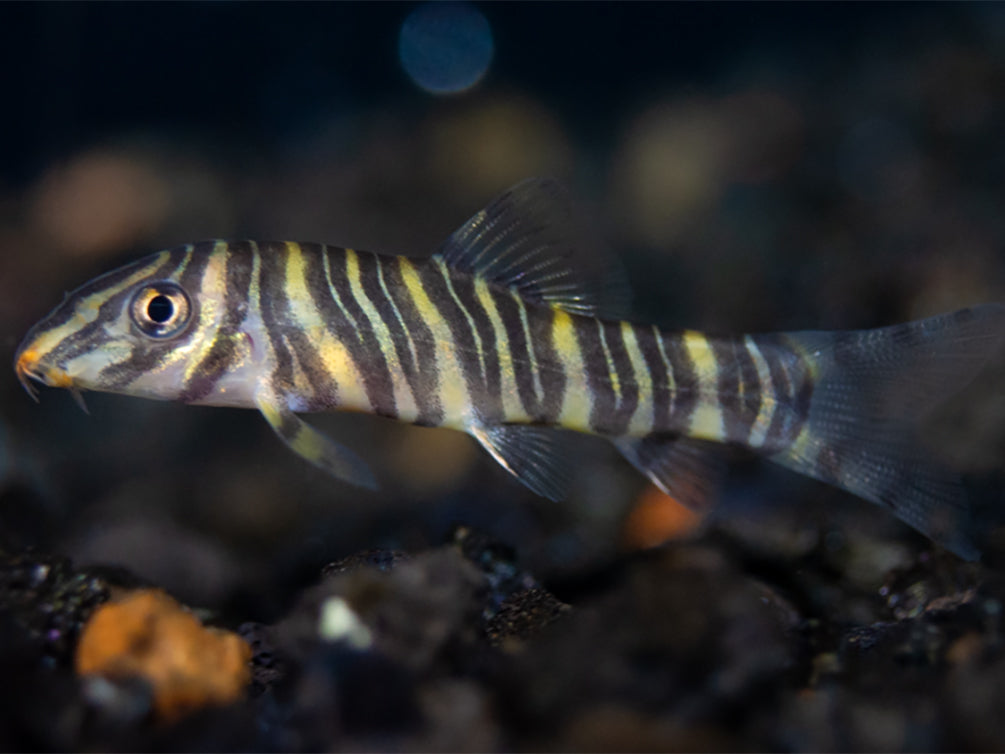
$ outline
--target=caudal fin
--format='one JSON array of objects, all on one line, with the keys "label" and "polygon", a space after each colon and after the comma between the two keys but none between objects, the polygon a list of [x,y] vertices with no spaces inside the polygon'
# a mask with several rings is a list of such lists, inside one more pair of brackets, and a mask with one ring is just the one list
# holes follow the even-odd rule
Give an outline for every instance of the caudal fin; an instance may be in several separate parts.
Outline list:
[{"label": "caudal fin", "polygon": [[879,329],[849,332],[797,332],[785,336],[812,364],[814,383],[806,422],[801,433],[788,449],[770,456],[774,461],[796,471],[843,488],[888,508],[904,521],[962,557],[973,560],[980,555],[972,537],[972,514],[959,475],[938,462],[919,442],[916,429],[919,422],[929,410],[970,381],[1005,339],[1005,306],[988,304],[923,320]]}]

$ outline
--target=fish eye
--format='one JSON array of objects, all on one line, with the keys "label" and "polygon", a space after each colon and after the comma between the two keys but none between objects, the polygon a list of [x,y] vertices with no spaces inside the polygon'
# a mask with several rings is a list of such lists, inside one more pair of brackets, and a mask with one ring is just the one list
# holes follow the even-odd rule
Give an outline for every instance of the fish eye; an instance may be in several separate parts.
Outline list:
[{"label": "fish eye", "polygon": [[142,286],[134,295],[130,307],[131,318],[135,325],[147,336],[160,339],[169,338],[179,333],[189,321],[191,316],[191,307],[189,299],[182,288],[173,282],[164,281]]}]

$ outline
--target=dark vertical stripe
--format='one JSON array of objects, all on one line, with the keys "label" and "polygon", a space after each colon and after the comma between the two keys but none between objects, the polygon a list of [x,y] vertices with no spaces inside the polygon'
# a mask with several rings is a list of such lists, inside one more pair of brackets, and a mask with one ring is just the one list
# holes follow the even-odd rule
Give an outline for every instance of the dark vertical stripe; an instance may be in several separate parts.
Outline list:
[{"label": "dark vertical stripe", "polygon": [[[151,265],[158,252],[101,275],[76,289],[65,296],[63,302],[40,323],[48,331],[64,324],[76,314],[75,303],[94,294],[116,286],[144,267]],[[182,246],[171,250],[168,260],[149,274],[149,280],[156,280],[163,276],[169,275],[180,263],[187,253],[189,246]],[[100,316],[121,299],[121,293],[119,295],[103,303],[99,309],[98,323],[102,321]],[[90,323],[89,327],[94,328],[94,323]],[[73,302],[67,307],[67,302]]]},{"label": "dark vertical stripe", "polygon": [[792,403],[795,420],[799,422],[799,426],[792,435],[793,439],[803,424],[809,419],[810,408],[814,385],[811,371],[802,354],[793,353],[789,361],[792,367],[790,373],[796,375],[793,379]]},{"label": "dark vertical stripe", "polygon": [[[188,295],[191,304],[190,323],[187,330],[179,336],[163,341],[144,338],[139,346],[135,347],[129,359],[102,370],[100,377],[105,390],[122,390],[138,377],[160,367],[167,357],[180,346],[201,333],[198,327],[199,315],[202,304],[199,300],[199,285],[209,259],[213,244],[210,242],[191,247],[191,258],[178,282]],[[133,287],[123,298],[120,305],[127,305],[137,287]],[[186,258],[187,254],[181,253],[174,268],[178,268]],[[152,282],[163,278],[159,276],[148,279]]]},{"label": "dark vertical stripe", "polygon": [[740,377],[743,390],[743,405],[742,412],[747,424],[744,442],[748,441],[761,409],[764,398],[764,390],[770,390],[770,384],[762,387],[756,363],[744,339],[738,339],[736,345],[737,351],[740,358]]},{"label": "dark vertical stripe", "polygon": [[688,428],[699,398],[699,387],[696,367],[684,343],[682,334],[677,333],[661,333],[660,337],[669,365],[673,385],[671,397],[670,419],[668,427],[657,427],[656,431],[680,432]]},{"label": "dark vertical stripe", "polygon": [[512,292],[490,285],[490,292],[507,335],[507,340],[518,396],[525,412],[534,422],[544,422],[542,403],[536,393],[533,372],[533,358],[525,334],[520,312],[520,306]]},{"label": "dark vertical stripe", "polygon": [[639,391],[633,366],[624,342],[623,331],[620,322],[611,322],[599,321],[611,360],[611,368],[616,372],[620,395],[614,411],[608,421],[608,433],[616,435],[621,435],[626,433],[632,417],[638,405]]},{"label": "dark vertical stripe", "polygon": [[[132,286],[112,296],[98,307],[97,318],[58,344],[47,358],[55,364],[64,363],[92,350],[94,346],[94,338],[105,325],[119,318],[123,310],[129,303],[138,287],[143,287],[142,283]],[[110,273],[70,294],[66,301],[74,301],[93,294],[106,287],[113,287],[152,261],[151,257],[146,257],[138,262],[127,266],[126,270]],[[172,249],[166,262],[152,270],[146,278],[145,282],[154,282],[170,277],[193,252],[191,245]],[[66,315],[54,320],[47,319],[42,322],[47,330],[62,324],[76,313],[75,306],[68,306]],[[197,318],[198,304],[194,300],[192,318]],[[104,285],[96,285],[100,281],[104,281]]]},{"label": "dark vertical stripe", "polygon": [[445,268],[450,278],[450,282],[457,299],[474,325],[480,344],[480,357],[484,390],[482,404],[476,407],[482,419],[491,423],[501,422],[505,420],[502,401],[501,374],[498,346],[492,321],[476,294],[474,278],[469,274],[461,273]]},{"label": "dark vertical stripe", "polygon": [[485,385],[481,367],[481,356],[474,339],[474,332],[469,325],[464,313],[454,300],[448,288],[443,269],[435,260],[415,265],[424,292],[447,324],[454,342],[454,352],[459,361],[465,381],[472,406],[479,412],[487,401]]},{"label": "dark vertical stripe", "polygon": [[195,368],[187,381],[179,398],[182,402],[194,402],[211,393],[216,384],[232,365],[239,352],[236,340],[237,333],[247,313],[249,288],[251,283],[252,257],[250,245],[246,241],[227,245],[227,261],[224,297],[224,314],[209,351]]},{"label": "dark vertical stripe", "polygon": [[363,276],[361,281],[363,290],[386,327],[401,369],[415,400],[417,411],[416,423],[426,425],[437,423],[442,412],[438,411],[438,399],[434,405],[430,401],[430,396],[437,398],[425,384],[409,343],[405,313],[398,308],[391,297],[392,279],[390,268],[397,268],[396,260],[378,257],[374,257],[376,264],[376,274]]},{"label": "dark vertical stripe", "polygon": [[591,391],[592,403],[589,421],[592,429],[599,434],[610,434],[610,422],[616,410],[616,396],[611,380],[608,363],[600,337],[600,329],[603,325],[600,321],[592,318],[577,318],[573,321],[586,373],[588,387]]},{"label": "dark vertical stripe", "polygon": [[[794,386],[791,382],[786,362],[790,360],[781,353],[781,347],[776,342],[768,343],[762,337],[758,342],[771,374],[773,394],[778,404],[768,428],[763,445],[766,452],[781,450],[789,446],[799,432],[790,432],[792,424]],[[800,419],[800,427],[806,418],[804,414]]]},{"label": "dark vertical stripe", "polygon": [[748,440],[760,406],[760,393],[755,364],[752,357],[741,341],[734,339],[709,339],[717,370],[717,392],[722,412],[725,437],[730,441],[743,443]]},{"label": "dark vertical stripe", "polygon": [[402,257],[382,259],[385,282],[391,298],[400,313],[409,335],[416,354],[416,401],[420,410],[420,417],[417,423],[433,427],[442,423],[444,415],[442,403],[439,393],[439,375],[436,358],[436,343],[430,328],[421,315],[404,281],[401,270],[401,265],[412,265],[411,261]]},{"label": "dark vertical stripe", "polygon": [[[357,321],[360,346],[360,355],[363,361],[356,361],[363,367],[364,385],[369,400],[378,414],[395,419],[398,414],[392,373],[376,330],[380,323],[372,323],[350,288],[350,282],[347,276],[344,281],[332,281],[348,313]],[[375,254],[355,251],[360,287],[364,294],[367,288],[379,288],[378,267],[382,261]],[[331,268],[333,279],[336,269]],[[341,256],[345,259],[345,251]]]},{"label": "dark vertical stripe", "polygon": [[[188,294],[190,299],[197,298],[201,288],[206,269],[216,246],[217,241],[205,241],[190,246],[191,258],[182,271],[178,279],[178,285]],[[179,260],[179,268],[184,258]]]},{"label": "dark vertical stripe", "polygon": [[743,338],[738,338],[731,341],[737,365],[741,397],[741,403],[737,420],[737,434],[734,441],[744,443],[748,441],[762,404],[762,391],[756,364]]},{"label": "dark vertical stripe", "polygon": [[777,404],[762,447],[765,452],[776,452],[787,448],[797,437],[808,417],[808,401],[812,388],[812,380],[808,369],[802,357],[772,334],[755,337],[758,347],[767,364],[771,377],[771,392]]},{"label": "dark vertical stripe", "polygon": [[722,415],[723,427],[726,440],[734,440],[742,430],[739,424],[739,420],[742,404],[742,398],[740,394],[740,385],[738,364],[735,357],[734,342],[717,339],[709,339],[709,343],[716,367],[716,390]]},{"label": "dark vertical stripe", "polygon": [[[292,313],[286,283],[286,273],[290,255],[287,245],[270,243],[259,247],[261,258],[261,273],[260,288],[263,320],[276,356],[276,368],[273,374],[273,386],[279,395],[294,395],[304,400],[309,410],[320,410],[338,406],[338,392],[334,377],[329,373],[315,347]],[[294,357],[309,384],[310,396],[303,393],[308,386],[295,384]],[[305,264],[313,257],[316,261],[318,254],[305,252]]]},{"label": "dark vertical stripe", "polygon": [[632,324],[632,328],[639,348],[650,376],[652,391],[653,420],[651,430],[656,431],[665,430],[670,424],[670,405],[671,397],[669,379],[666,365],[659,351],[656,331],[650,326],[636,325]]},{"label": "dark vertical stripe", "polygon": [[282,332],[291,328],[282,325],[290,320],[288,298],[284,284],[287,259],[287,248],[272,244],[259,244],[255,250],[260,260],[260,277],[259,284],[262,321],[274,355],[275,367],[271,376],[271,382],[277,396],[285,396],[294,390],[294,379],[293,358]]},{"label": "dark vertical stripe", "polygon": [[[352,293],[347,275],[346,250],[335,247],[306,244],[302,246],[304,254],[306,283],[314,305],[325,325],[346,349],[363,381],[363,387],[372,412],[393,418],[396,414],[393,386],[388,366],[370,324]],[[326,273],[323,256],[327,258],[328,268]]]},{"label": "dark vertical stripe", "polygon": [[539,421],[545,424],[553,424],[557,423],[562,407],[568,382],[564,366],[554,345],[555,312],[551,307],[519,299],[516,304],[525,308],[528,325],[528,330],[542,390],[538,408]]}]

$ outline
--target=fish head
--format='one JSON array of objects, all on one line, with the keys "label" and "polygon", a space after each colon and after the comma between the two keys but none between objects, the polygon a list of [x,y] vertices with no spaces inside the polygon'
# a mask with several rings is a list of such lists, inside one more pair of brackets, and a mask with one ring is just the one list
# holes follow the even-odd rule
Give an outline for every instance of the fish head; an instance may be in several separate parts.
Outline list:
[{"label": "fish head", "polygon": [[[34,398],[38,393],[31,381],[72,391],[93,390],[148,398],[247,406],[251,395],[235,395],[246,380],[232,380],[252,363],[254,354],[238,328],[223,325],[243,322],[248,301],[235,301],[227,295],[228,272],[232,266],[247,266],[251,262],[230,252],[223,242],[206,242],[154,254],[96,278],[68,294],[61,304],[29,331],[15,353],[14,368],[20,382]],[[232,391],[229,402],[212,400],[229,387]]]}]

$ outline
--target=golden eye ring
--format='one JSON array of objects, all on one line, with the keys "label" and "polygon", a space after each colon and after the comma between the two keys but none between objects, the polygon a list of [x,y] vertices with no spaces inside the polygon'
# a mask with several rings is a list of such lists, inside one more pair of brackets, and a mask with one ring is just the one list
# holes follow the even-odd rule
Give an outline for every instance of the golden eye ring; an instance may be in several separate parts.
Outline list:
[{"label": "golden eye ring", "polygon": [[157,339],[168,339],[180,333],[190,321],[192,312],[190,300],[184,290],[174,282],[163,281],[144,285],[134,294],[130,306],[130,313],[133,324],[146,336]]}]

